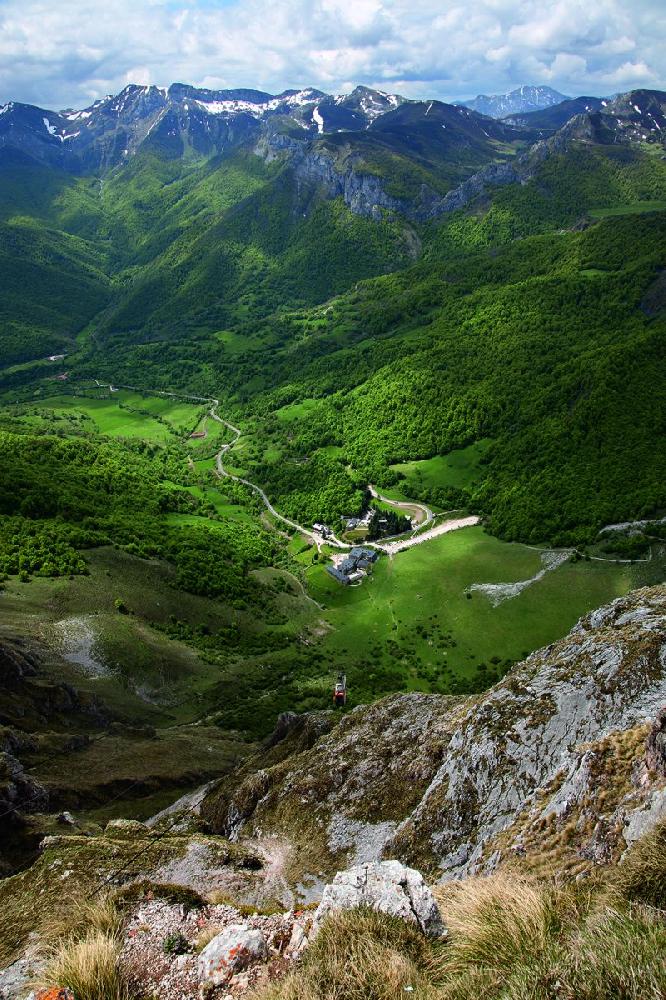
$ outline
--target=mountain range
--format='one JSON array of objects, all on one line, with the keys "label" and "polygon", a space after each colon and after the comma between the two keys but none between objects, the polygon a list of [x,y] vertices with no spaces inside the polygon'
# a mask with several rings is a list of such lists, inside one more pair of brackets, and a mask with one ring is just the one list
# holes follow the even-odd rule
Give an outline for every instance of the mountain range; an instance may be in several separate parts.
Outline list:
[{"label": "mountain range", "polygon": [[[400,141],[413,144],[411,153],[422,151],[429,160],[459,143],[474,147],[480,154],[479,162],[496,158],[500,150],[487,148],[489,143],[530,141],[555,131],[576,115],[601,114],[604,128],[616,137],[620,128],[652,136],[663,126],[663,95],[650,90],[611,100],[588,98],[567,99],[548,88],[521,88],[502,98],[480,98],[457,107],[437,101],[413,101],[360,86],[349,94],[335,97],[310,88],[273,95],[253,90],[207,90],[176,83],[167,89],[129,85],[120,94],[99,100],[85,109],[56,111],[13,102],[0,106],[0,149],[16,149],[39,161],[79,174],[107,171],[131,159],[141,149],[159,149],[164,156],[192,158],[219,154],[264,139],[274,145],[314,141],[323,136],[339,148],[344,143],[400,147]],[[506,125],[494,119],[507,118]]]},{"label": "mountain range", "polygon": [[465,106],[481,114],[496,118],[504,118],[518,114],[533,112],[552,107],[568,100],[566,96],[547,86],[521,86],[508,93],[500,95],[479,95],[475,98],[461,103]]}]

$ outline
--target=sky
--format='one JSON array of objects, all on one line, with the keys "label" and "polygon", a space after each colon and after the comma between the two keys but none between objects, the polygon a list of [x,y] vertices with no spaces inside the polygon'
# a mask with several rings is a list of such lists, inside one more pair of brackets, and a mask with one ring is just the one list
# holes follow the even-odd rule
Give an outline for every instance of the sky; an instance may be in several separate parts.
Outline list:
[{"label": "sky", "polygon": [[181,0],[0,0],[0,102],[15,100],[50,108],[82,107],[131,83],[166,85],[178,81],[211,88],[252,87],[273,92],[310,86],[334,93],[347,92],[360,83],[413,98],[465,99],[480,93],[502,93],[521,84],[548,85],[568,95],[604,95],[640,87],[666,89],[666,4],[661,0],[423,0]]}]

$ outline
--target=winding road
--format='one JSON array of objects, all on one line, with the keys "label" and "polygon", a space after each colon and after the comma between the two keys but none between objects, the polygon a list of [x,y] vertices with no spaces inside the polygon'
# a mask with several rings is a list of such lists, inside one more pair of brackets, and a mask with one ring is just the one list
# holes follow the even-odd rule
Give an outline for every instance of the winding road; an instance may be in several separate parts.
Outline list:
[{"label": "winding road", "polygon": [[209,413],[212,419],[223,425],[234,434],[233,440],[223,445],[215,456],[216,470],[219,477],[225,477],[242,484],[254,491],[261,499],[269,513],[277,520],[295,529],[307,537],[312,538],[319,549],[324,543],[341,548],[351,548],[350,544],[342,542],[333,535],[325,537],[318,532],[309,529],[282,515],[275,509],[264,490],[255,483],[229,472],[224,468],[223,457],[234,447],[241,435],[241,430],[226,420],[220,417],[217,412],[219,401],[215,399]]},{"label": "winding road", "polygon": [[[269,513],[278,521],[290,527],[314,542],[319,550],[324,544],[345,550],[353,548],[352,544],[343,542],[333,534],[323,535],[292,520],[279,513],[272,504],[265,491],[258,485],[242,477],[234,475],[224,468],[223,458],[238,442],[242,431],[218,414],[219,400],[213,397],[204,397],[162,390],[153,390],[116,383],[106,384],[93,379],[98,388],[121,389],[139,392],[151,391],[157,395],[211,404],[208,415],[233,433],[233,439],[220,447],[215,456],[215,471],[219,478],[228,478],[247,487],[257,494]],[[445,533],[481,523],[479,516],[473,516],[442,521],[427,531],[420,531],[424,526],[434,521],[436,516],[432,510],[423,504],[395,501],[381,495],[371,484],[369,488],[373,497],[406,512],[417,510],[424,511],[425,519],[418,524],[419,534],[413,534],[407,538],[388,540],[383,543],[365,542],[366,546],[374,548],[390,556]]]},{"label": "winding road", "polygon": [[422,513],[422,519],[413,527],[420,529],[432,522],[435,518],[434,512],[426,505],[411,501],[399,501],[391,499],[379,493],[374,485],[369,484],[368,488],[372,497],[381,501],[403,512],[408,516],[417,512]]}]

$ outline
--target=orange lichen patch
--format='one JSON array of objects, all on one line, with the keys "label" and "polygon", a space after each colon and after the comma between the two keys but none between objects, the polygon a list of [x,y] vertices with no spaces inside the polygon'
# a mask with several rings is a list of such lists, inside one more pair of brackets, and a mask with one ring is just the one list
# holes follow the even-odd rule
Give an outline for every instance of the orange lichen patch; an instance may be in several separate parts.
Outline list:
[{"label": "orange lichen patch", "polygon": [[54,987],[38,992],[36,996],[36,1000],[75,1000],[74,994],[69,988]]}]

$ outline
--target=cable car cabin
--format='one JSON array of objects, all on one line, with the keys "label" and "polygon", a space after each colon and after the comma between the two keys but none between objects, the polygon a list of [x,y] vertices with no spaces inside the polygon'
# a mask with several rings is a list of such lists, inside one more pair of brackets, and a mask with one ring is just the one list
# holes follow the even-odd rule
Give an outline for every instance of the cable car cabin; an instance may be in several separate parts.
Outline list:
[{"label": "cable car cabin", "polygon": [[333,700],[335,708],[341,708],[345,706],[347,701],[347,694],[346,675],[340,673],[333,690]]}]

